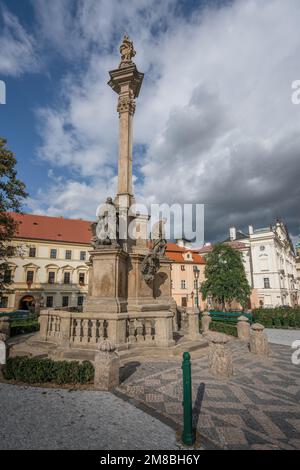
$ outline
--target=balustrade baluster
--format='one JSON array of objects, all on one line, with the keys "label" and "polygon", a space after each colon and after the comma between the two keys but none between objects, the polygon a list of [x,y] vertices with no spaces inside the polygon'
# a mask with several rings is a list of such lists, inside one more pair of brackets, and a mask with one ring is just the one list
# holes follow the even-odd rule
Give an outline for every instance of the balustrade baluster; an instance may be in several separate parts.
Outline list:
[{"label": "balustrade baluster", "polygon": [[87,319],[83,319],[82,322],[82,343],[83,343],[87,344],[89,341],[89,320]]},{"label": "balustrade baluster", "polygon": [[134,319],[130,319],[129,322],[129,335],[128,340],[130,343],[134,343],[136,342],[136,338],[135,333],[136,332],[135,325],[135,321]]},{"label": "balustrade baluster", "polygon": [[137,334],[137,338],[136,336],[137,342],[143,342],[145,338],[144,337],[144,327],[143,320],[141,319],[137,319],[137,329],[136,327]]},{"label": "balustrade baluster", "polygon": [[99,320],[99,342],[101,342],[104,338],[104,322],[103,320]]},{"label": "balustrade baluster", "polygon": [[80,318],[76,318],[75,334],[74,341],[76,343],[80,343],[81,341],[81,324],[82,320]]},{"label": "balustrade baluster", "polygon": [[153,340],[152,333],[152,321],[148,319],[146,320],[145,321],[145,339],[147,342],[151,342]]},{"label": "balustrade baluster", "polygon": [[91,343],[96,344],[97,342],[97,320],[91,320],[91,332],[90,341]]}]

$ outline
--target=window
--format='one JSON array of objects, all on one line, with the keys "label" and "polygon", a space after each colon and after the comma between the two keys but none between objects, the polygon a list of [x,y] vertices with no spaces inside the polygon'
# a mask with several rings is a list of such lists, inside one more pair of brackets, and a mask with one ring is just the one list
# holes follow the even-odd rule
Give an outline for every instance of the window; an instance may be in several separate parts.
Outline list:
[{"label": "window", "polygon": [[86,261],[86,251],[80,251],[80,260],[84,261],[85,259]]},{"label": "window", "polygon": [[53,284],[54,284],[55,280],[55,272],[49,272],[48,275],[48,283]]},{"label": "window", "polygon": [[72,257],[72,251],[70,250],[66,250],[65,255],[65,259],[66,259],[70,260]]},{"label": "window", "polygon": [[8,246],[7,249],[7,256],[11,257],[15,255],[15,247],[13,246]]},{"label": "window", "polygon": [[69,297],[67,296],[63,296],[62,299],[62,307],[68,307],[69,303]]},{"label": "window", "polygon": [[29,284],[29,282],[31,283],[33,282],[34,276],[34,271],[30,271],[32,270],[28,271],[27,270],[27,275],[26,279]]},{"label": "window", "polygon": [[82,296],[78,296],[77,301],[77,306],[81,306],[83,305],[84,297]]},{"label": "window", "polygon": [[51,249],[50,252],[50,258],[52,259],[56,259],[57,257],[57,250],[55,249]]},{"label": "window", "polygon": [[185,280],[181,280],[181,289],[186,289],[186,281]]},{"label": "window", "polygon": [[186,307],[187,305],[187,298],[186,297],[182,297],[181,300],[181,305],[182,307]]},{"label": "window", "polygon": [[270,289],[270,282],[269,278],[264,278],[264,288],[268,289],[269,287]]},{"label": "window", "polygon": [[36,257],[36,248],[34,247],[30,247],[29,250],[29,257],[34,258]]},{"label": "window", "polygon": [[8,306],[8,297],[2,297],[0,300],[0,308],[7,308]]},{"label": "window", "polygon": [[70,284],[70,272],[65,272],[64,275],[64,284]]},{"label": "window", "polygon": [[183,265],[181,265],[181,271],[185,271],[185,266]]},{"label": "window", "polygon": [[53,296],[47,296],[46,301],[46,307],[52,308],[53,306]]},{"label": "window", "polygon": [[4,283],[6,284],[11,283],[12,279],[12,271],[10,270],[5,270],[4,277]]},{"label": "window", "polygon": [[85,283],[85,274],[83,273],[79,273],[79,283],[80,285],[84,285]]}]

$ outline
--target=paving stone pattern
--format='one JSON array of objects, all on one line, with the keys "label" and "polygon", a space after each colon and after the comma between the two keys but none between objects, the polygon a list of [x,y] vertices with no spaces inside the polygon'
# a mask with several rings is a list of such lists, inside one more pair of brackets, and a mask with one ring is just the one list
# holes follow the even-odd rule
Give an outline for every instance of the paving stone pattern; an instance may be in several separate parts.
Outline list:
[{"label": "paving stone pattern", "polygon": [[[300,366],[293,365],[291,361],[291,348],[279,345],[272,345],[270,358],[264,359],[249,353],[247,346],[236,339],[228,345],[232,350],[234,366],[234,375],[229,381],[223,381],[215,378],[209,373],[207,357],[192,361],[193,408],[193,420],[202,441],[209,442],[209,448],[236,449],[300,449]],[[126,365],[122,370],[122,383],[119,389],[123,393],[152,408],[162,415],[181,425],[182,421],[182,373],[180,365],[170,362],[147,362],[140,365],[136,362]]]}]

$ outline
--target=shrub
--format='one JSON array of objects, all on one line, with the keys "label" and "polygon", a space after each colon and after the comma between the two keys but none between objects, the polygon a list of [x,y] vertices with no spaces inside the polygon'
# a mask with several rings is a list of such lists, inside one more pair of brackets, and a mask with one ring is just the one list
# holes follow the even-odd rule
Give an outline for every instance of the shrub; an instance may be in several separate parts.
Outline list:
[{"label": "shrub", "polygon": [[262,324],[268,328],[289,328],[287,327],[296,328],[300,328],[300,307],[290,308],[292,307],[278,307],[276,308],[269,308],[271,309],[264,308],[254,309],[252,312],[254,321]]},{"label": "shrub", "polygon": [[229,323],[223,323],[219,321],[214,321],[213,319],[210,324],[210,330],[213,331],[218,332],[237,337],[237,328],[235,324]]},{"label": "shrub", "polygon": [[94,377],[94,368],[91,362],[87,361],[80,363],[77,361],[55,361],[48,359],[33,358],[26,356],[16,357],[8,358],[7,362],[3,369],[4,378],[8,380],[15,380],[31,384],[36,383],[41,383],[50,382],[58,384],[73,384],[77,383],[84,384],[92,381]]},{"label": "shrub", "polygon": [[34,319],[27,319],[29,320],[23,319],[25,320],[12,320],[10,325],[11,327],[11,336],[14,336],[22,334],[28,334],[34,332],[39,331],[40,327],[38,320]]}]

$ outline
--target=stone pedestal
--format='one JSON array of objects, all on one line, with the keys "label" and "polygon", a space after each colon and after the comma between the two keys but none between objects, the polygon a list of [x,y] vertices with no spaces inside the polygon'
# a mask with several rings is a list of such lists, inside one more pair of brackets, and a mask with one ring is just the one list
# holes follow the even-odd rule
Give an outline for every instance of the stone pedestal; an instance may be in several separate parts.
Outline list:
[{"label": "stone pedestal", "polygon": [[199,329],[199,308],[195,307],[191,309],[187,309],[188,325],[188,333],[187,335],[189,340],[196,340],[201,338],[201,335]]},{"label": "stone pedestal", "polygon": [[211,333],[209,337],[210,341],[209,366],[210,372],[216,377],[222,379],[226,378],[230,378],[233,374],[233,370],[232,357],[230,350],[226,346],[228,342],[228,339],[225,335],[217,333]]},{"label": "stone pedestal", "polygon": [[9,337],[10,335],[10,318],[8,317],[0,317],[0,333],[2,333]]},{"label": "stone pedestal", "polygon": [[94,369],[95,367],[94,385],[95,389],[105,391],[110,391],[119,386],[119,376],[120,362],[119,357],[115,350],[115,346],[112,342],[108,340],[103,340],[99,345],[99,351],[95,354]]},{"label": "stone pedestal", "polygon": [[118,313],[125,312],[127,303],[127,268],[128,254],[120,248],[110,246],[97,249],[90,252],[90,260],[91,264],[90,269],[89,290],[88,296],[84,305],[84,312],[110,313]]},{"label": "stone pedestal", "polygon": [[205,334],[209,332],[209,326],[212,320],[208,312],[206,311],[204,311],[202,315],[201,322],[202,335],[203,334]]},{"label": "stone pedestal", "polygon": [[249,342],[250,340],[250,327],[249,320],[248,318],[244,316],[240,316],[238,319],[237,328],[238,338],[242,341]]},{"label": "stone pedestal", "polygon": [[256,323],[251,326],[250,345],[250,352],[251,352],[258,355],[264,356],[268,356],[269,354],[269,347],[268,340],[265,333],[264,332],[264,326],[258,323]]}]

